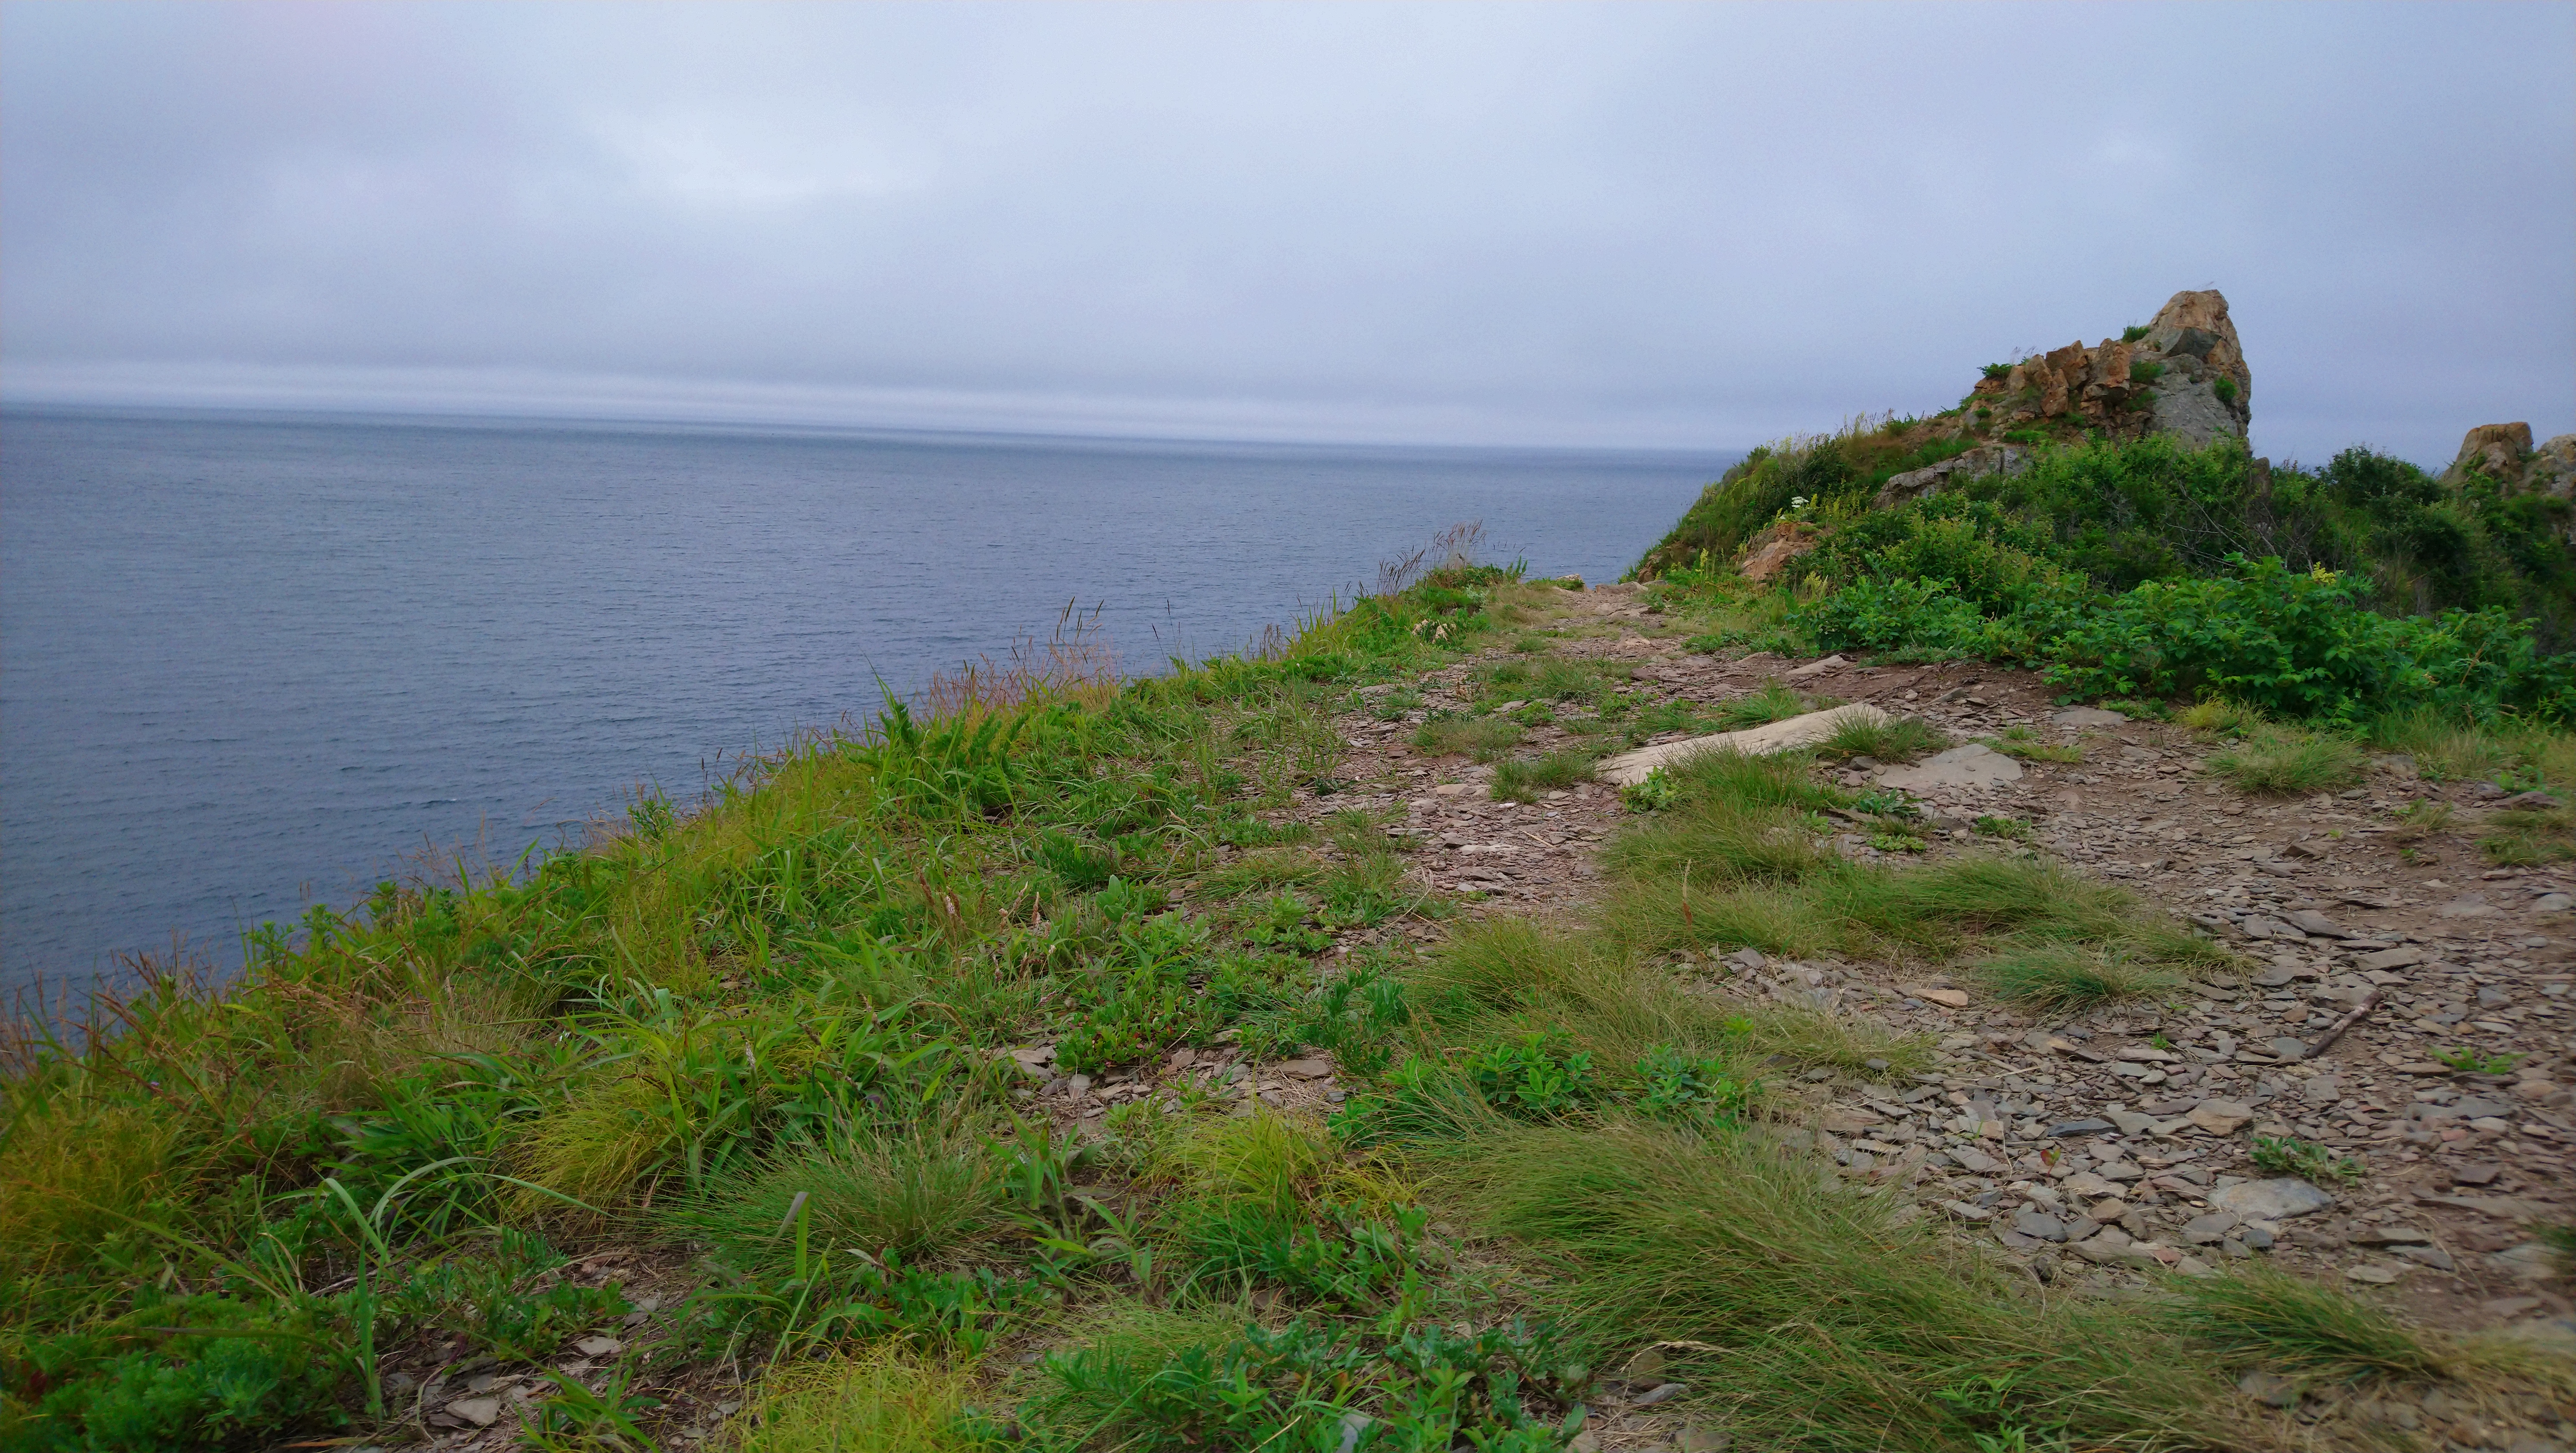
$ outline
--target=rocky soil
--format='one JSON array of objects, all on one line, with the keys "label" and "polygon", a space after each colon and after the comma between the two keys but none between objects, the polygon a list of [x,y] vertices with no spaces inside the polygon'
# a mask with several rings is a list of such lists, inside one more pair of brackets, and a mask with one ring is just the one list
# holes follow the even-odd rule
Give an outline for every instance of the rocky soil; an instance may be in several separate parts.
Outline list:
[{"label": "rocky soil", "polygon": [[[1633,665],[1632,689],[1650,697],[1711,704],[1773,681],[1930,720],[1963,745],[1914,767],[1854,768],[1847,784],[1905,787],[1922,803],[1934,854],[1993,850],[1970,826],[1979,817],[2021,819],[2035,848],[2199,923],[2242,957],[2177,1001],[2038,1017],[1997,1002],[1941,966],[1904,962],[1772,961],[1751,950],[1677,967],[1718,993],[1810,1004],[1936,1038],[1938,1072],[1896,1082],[1807,1076],[1808,1130],[1849,1176],[1898,1187],[2046,1284],[2078,1294],[2127,1295],[2164,1268],[2195,1274],[2254,1257],[2353,1286],[2435,1326],[2576,1338],[2576,1310],[2534,1228],[2576,1221],[2572,1178],[2576,872],[2485,868],[2473,840],[2478,813],[2507,794],[2490,783],[2424,783],[2403,758],[2379,761],[2367,786],[2304,801],[2252,800],[2202,774],[2212,743],[2182,728],[2057,707],[2037,678],[1967,663],[1901,667],[1688,655],[1627,587],[1569,597],[1560,654]],[[1480,895],[1486,911],[1545,912],[1583,903],[1598,879],[1592,856],[1624,816],[1615,789],[1586,783],[1529,806],[1487,800],[1489,769],[1413,750],[1419,711],[1398,722],[1346,715],[1351,788],[1298,809],[1311,817],[1354,806],[1401,814],[1427,884]],[[2576,1446],[2576,1408],[2453,1408],[2437,1398],[2389,1412],[2460,1448]],[[2451,804],[2449,828],[2418,836],[2396,812],[2422,801]],[[2317,1147],[2301,1168],[2256,1163],[2263,1138]],[[1995,752],[2020,727],[2035,747],[2080,749],[2072,763]],[[1470,661],[1421,683],[1432,705],[1468,678]],[[2435,1056],[2462,1049],[2508,1070],[2462,1074]],[[1302,1084],[1302,1066],[1239,1073],[1280,1091]],[[1535,729],[1522,751],[1545,751],[1578,739],[1560,727]],[[1880,856],[1856,831],[1838,839],[1847,855]]]}]

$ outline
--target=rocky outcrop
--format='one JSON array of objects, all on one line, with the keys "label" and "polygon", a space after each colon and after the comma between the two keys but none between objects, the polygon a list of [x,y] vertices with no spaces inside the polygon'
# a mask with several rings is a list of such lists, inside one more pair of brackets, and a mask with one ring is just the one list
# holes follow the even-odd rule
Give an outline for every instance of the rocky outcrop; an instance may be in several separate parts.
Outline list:
[{"label": "rocky outcrop", "polygon": [[2576,434],[2557,436],[2535,447],[2530,427],[2526,422],[2480,425],[2468,431],[2453,462],[2441,475],[2443,483],[2456,487],[2467,484],[2474,475],[2492,482],[2506,493],[2539,494],[2562,500],[2576,501]]},{"label": "rocky outcrop", "polygon": [[2175,293],[2137,338],[2107,339],[2089,349],[2080,342],[2022,359],[2000,376],[1980,380],[1965,403],[1986,426],[2070,425],[2124,437],[2167,432],[2198,448],[2223,435],[2244,438],[2250,422],[2251,377],[2222,293],[2207,290]]},{"label": "rocky outcrop", "polygon": [[1994,475],[2016,475],[2027,469],[2032,455],[2026,450],[2004,445],[1986,445],[1933,465],[1892,476],[1882,485],[1873,502],[1875,508],[1885,508],[1929,496],[1951,481],[1963,481]]}]

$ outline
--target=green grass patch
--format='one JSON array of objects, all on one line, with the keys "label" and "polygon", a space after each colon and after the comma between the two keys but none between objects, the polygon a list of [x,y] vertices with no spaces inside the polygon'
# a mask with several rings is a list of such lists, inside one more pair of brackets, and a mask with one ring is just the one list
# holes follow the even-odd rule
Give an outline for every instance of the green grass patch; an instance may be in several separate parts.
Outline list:
[{"label": "green grass patch", "polygon": [[1910,762],[1949,746],[1948,739],[1939,729],[1918,718],[1894,717],[1878,722],[1847,720],[1838,724],[1833,735],[1815,749],[1818,756],[1828,760],[1844,760],[1865,756],[1884,763]]},{"label": "green grass patch", "polygon": [[1424,723],[1416,732],[1415,745],[1420,751],[1433,756],[1467,755],[1484,764],[1500,760],[1527,735],[1525,727],[1503,718],[1451,716],[1435,718]]},{"label": "green grass patch", "polygon": [[2211,775],[2244,793],[2272,796],[2291,796],[2343,789],[2359,781],[2368,764],[2360,744],[2345,735],[2261,724],[2247,730],[2241,744],[2211,755],[2205,764]]},{"label": "green grass patch", "polygon": [[1975,973],[1980,983],[1997,997],[2030,1008],[2051,1012],[2072,1012],[2123,999],[2164,997],[2185,989],[2191,981],[2167,966],[2139,962],[2117,951],[2093,945],[2056,944],[2029,948],[1996,956],[1977,965]]},{"label": "green grass patch", "polygon": [[1495,800],[1509,800],[1527,803],[1537,801],[1541,793],[1564,789],[1590,779],[1597,755],[1580,749],[1566,749],[1535,759],[1515,759],[1498,764],[1490,785],[1490,795]]},{"label": "green grass patch", "polygon": [[[2104,1443],[2207,1436],[2221,1431],[2208,1408],[2209,1358],[2120,1309],[2036,1304],[1976,1253],[1923,1220],[1903,1221],[1895,1199],[1821,1184],[1814,1159],[1752,1134],[1705,1135],[1616,1120],[1590,1127],[1517,1126],[1471,1137],[1441,1155],[1434,1190],[1485,1230],[1578,1273],[1542,1285],[1541,1304],[1589,1336],[1611,1366],[1652,1343],[1700,1404],[1720,1410],[1739,1444],[1780,1449],[1962,1449],[2005,1428]],[[2008,1393],[1992,1408],[1961,1407],[1941,1394],[1979,1378],[1999,1379]]]}]

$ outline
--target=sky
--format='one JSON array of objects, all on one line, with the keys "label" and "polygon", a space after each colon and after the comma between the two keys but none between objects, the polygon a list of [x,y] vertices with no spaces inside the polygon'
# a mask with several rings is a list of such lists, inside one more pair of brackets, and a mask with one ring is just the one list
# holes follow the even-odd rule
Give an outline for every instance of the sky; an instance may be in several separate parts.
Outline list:
[{"label": "sky", "polygon": [[1075,433],[1588,447],[1738,448],[1871,412],[1928,413],[1958,402],[1984,363],[2117,333],[2182,288],[2222,288],[2248,352],[2257,449],[2311,462],[2358,442],[2438,466],[2473,424],[2525,419],[2543,439],[2576,422],[2576,5],[958,5],[48,4],[0,3],[0,400],[553,413]]}]

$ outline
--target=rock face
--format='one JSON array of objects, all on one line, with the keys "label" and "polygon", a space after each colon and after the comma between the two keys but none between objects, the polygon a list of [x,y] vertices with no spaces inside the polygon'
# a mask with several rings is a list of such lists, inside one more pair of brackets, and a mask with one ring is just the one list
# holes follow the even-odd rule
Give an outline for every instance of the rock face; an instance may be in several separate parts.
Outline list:
[{"label": "rock face", "polygon": [[1873,505],[1880,509],[1931,495],[1946,483],[1990,476],[2019,474],[2029,466],[2030,454],[2026,450],[2004,445],[1986,445],[1933,465],[1893,476],[1880,488]]},{"label": "rock face", "polygon": [[2440,478],[2454,487],[2466,484],[2474,474],[2491,481],[2508,493],[2537,493],[2564,500],[2576,498],[2576,434],[2556,436],[2535,448],[2527,422],[2481,425],[2469,430],[2454,461]]},{"label": "rock face", "polygon": [[1982,379],[1968,401],[1992,421],[2007,425],[2067,421],[2122,437],[2167,432],[2198,448],[2221,436],[2245,437],[2250,418],[2251,376],[2222,293],[2210,290],[2177,292],[2136,340],[2106,339],[2090,349],[2079,342],[2019,361],[2003,377]]}]

